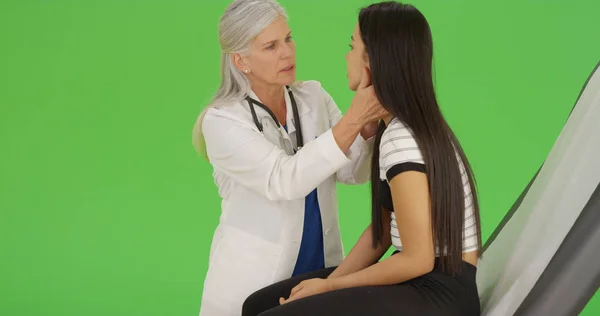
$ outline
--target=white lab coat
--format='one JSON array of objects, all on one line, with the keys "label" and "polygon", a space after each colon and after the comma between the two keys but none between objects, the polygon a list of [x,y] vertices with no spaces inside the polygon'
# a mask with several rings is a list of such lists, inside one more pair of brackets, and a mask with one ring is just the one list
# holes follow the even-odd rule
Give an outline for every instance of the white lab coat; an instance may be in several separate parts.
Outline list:
[{"label": "white lab coat", "polygon": [[[305,146],[295,154],[295,127],[290,99],[286,90],[285,97],[287,108],[287,126],[289,133],[278,127],[266,111],[255,105],[257,115],[264,128],[262,134],[255,125],[246,100],[207,110],[203,122],[203,130],[209,159],[214,168],[213,175],[222,201],[220,222],[214,234],[210,252],[209,266],[204,285],[200,316],[240,316],[243,301],[256,290],[291,276],[298,255],[303,229],[305,197],[317,187],[323,230],[325,267],[337,266],[343,259],[344,253],[339,229],[336,190],[336,181],[348,184],[364,183],[369,180],[373,138],[366,141],[359,135],[347,155],[340,150],[334,139],[331,129],[341,118],[341,112],[328,93],[316,81],[296,82],[291,88],[297,104]],[[250,97],[259,101],[255,94]]]}]

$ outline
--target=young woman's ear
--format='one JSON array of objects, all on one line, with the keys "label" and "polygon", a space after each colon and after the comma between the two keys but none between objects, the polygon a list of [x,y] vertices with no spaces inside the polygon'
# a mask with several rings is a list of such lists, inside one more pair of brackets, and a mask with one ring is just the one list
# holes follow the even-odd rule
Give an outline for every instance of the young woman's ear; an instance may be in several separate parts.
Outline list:
[{"label": "young woman's ear", "polygon": [[367,87],[372,85],[371,75],[370,68],[366,66],[362,67],[361,78],[359,85],[360,89],[361,88]]},{"label": "young woman's ear", "polygon": [[370,62],[368,54],[365,50],[363,53],[363,60],[366,66],[370,71]]},{"label": "young woman's ear", "polygon": [[368,82],[370,86],[371,84],[371,71],[369,58],[367,54],[365,52],[364,57],[364,68],[363,73],[367,73],[365,74],[368,75]]}]

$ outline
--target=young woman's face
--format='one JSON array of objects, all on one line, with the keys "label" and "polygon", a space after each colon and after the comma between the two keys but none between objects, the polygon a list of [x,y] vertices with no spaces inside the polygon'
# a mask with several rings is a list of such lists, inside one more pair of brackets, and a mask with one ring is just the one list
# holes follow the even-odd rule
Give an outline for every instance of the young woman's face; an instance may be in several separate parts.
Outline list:
[{"label": "young woman's face", "polygon": [[363,73],[363,69],[368,66],[368,58],[366,53],[364,44],[361,37],[358,22],[355,27],[351,38],[350,51],[346,55],[347,67],[348,87],[355,92],[361,80],[361,77]]},{"label": "young woman's face", "polygon": [[283,17],[279,17],[260,33],[253,41],[250,48],[250,52],[248,56],[234,56],[234,60],[238,68],[243,72],[247,74],[251,82],[258,81],[263,84],[284,85],[291,85],[296,79],[296,72],[295,68],[296,60],[296,48],[291,36],[291,31],[286,21]]}]

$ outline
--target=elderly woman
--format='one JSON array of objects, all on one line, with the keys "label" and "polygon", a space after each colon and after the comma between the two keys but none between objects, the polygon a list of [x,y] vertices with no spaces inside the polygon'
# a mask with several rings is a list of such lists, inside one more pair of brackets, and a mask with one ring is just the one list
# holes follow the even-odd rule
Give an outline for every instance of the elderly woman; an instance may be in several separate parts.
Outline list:
[{"label": "elderly woman", "polygon": [[204,286],[200,315],[213,316],[240,316],[243,301],[254,291],[280,280],[340,264],[343,254],[337,214],[336,182],[355,184],[368,182],[374,135],[377,129],[377,121],[387,113],[379,104],[371,86],[366,85],[367,75],[355,94],[348,112],[344,116],[330,96],[317,81],[296,82],[295,45],[282,7],[272,0],[237,0],[227,8],[219,23],[219,38],[222,49],[222,82],[214,100],[200,116],[194,130],[194,141],[200,151],[204,150],[214,169],[214,177],[222,203],[222,214],[212,242],[208,270]]}]

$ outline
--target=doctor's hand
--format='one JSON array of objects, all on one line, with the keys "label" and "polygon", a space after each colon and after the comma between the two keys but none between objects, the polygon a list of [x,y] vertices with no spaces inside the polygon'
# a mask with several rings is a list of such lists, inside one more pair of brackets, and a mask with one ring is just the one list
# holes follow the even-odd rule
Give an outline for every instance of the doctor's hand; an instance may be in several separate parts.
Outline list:
[{"label": "doctor's hand", "polygon": [[[348,111],[348,114],[353,116],[358,119],[363,127],[371,123],[376,122],[388,115],[388,112],[383,108],[376,95],[373,87],[371,83],[371,77],[370,72],[367,67],[364,67],[362,73],[361,80],[354,96],[350,107]],[[373,127],[369,130],[373,131]]]},{"label": "doctor's hand", "polygon": [[292,301],[303,298],[331,291],[334,290],[330,279],[325,279],[315,278],[303,281],[296,286],[291,291],[290,297],[288,299],[280,298],[280,304],[285,304]]}]

